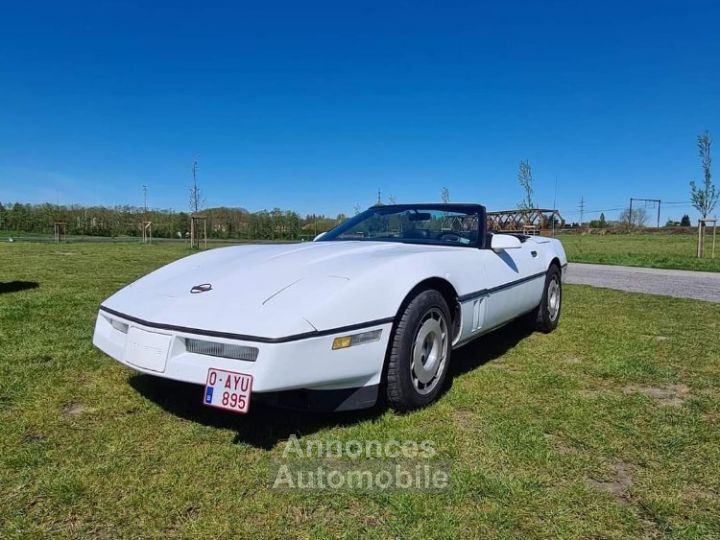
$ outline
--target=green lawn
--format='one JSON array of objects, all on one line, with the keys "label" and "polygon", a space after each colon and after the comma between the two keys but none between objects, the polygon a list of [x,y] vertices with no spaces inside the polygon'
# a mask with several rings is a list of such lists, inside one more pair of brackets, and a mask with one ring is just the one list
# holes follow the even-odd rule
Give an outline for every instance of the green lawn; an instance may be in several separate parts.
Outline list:
[{"label": "green lawn", "polygon": [[[93,323],[99,302],[122,285],[188,251],[176,246],[50,244],[0,244],[0,538],[78,537],[109,538],[129,537],[374,538],[720,538],[720,305],[568,285],[562,322],[555,334],[526,334],[512,325],[455,353],[450,388],[437,404],[404,417],[379,409],[355,414],[311,415],[252,405],[249,416],[236,416],[200,406],[202,389],[134,374],[91,347]],[[433,440],[439,459],[452,465],[452,488],[442,492],[285,492],[268,488],[268,469],[282,454],[285,439],[294,432],[304,441]],[[6,285],[14,280],[33,284],[13,287]]]},{"label": "green lawn", "polygon": [[592,234],[562,234],[557,237],[562,241],[570,261],[674,269],[709,271],[720,272],[720,235],[718,236],[716,248],[716,258],[710,258],[712,239],[709,237],[706,244],[706,257],[700,260],[696,256],[697,238],[691,234],[611,234],[604,235]]}]

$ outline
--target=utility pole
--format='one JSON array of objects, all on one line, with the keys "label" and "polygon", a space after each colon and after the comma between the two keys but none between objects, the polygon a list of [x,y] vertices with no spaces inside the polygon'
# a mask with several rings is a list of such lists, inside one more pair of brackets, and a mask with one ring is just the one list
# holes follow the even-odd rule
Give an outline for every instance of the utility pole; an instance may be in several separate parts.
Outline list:
[{"label": "utility pole", "polygon": [[585,209],[584,196],[581,196],[580,205],[579,204],[580,218],[580,226],[582,229],[584,218],[584,213]]},{"label": "utility pole", "polygon": [[377,199],[377,204],[378,206],[382,205],[381,198],[381,192],[380,188],[378,188]]},{"label": "utility pole", "polygon": [[630,198],[629,216],[628,219],[629,223],[628,224],[631,228],[633,219],[633,202],[636,201],[645,203],[647,207],[647,203],[652,203],[657,205],[657,220],[656,224],[659,229],[660,225],[661,205],[661,199],[658,199]]}]

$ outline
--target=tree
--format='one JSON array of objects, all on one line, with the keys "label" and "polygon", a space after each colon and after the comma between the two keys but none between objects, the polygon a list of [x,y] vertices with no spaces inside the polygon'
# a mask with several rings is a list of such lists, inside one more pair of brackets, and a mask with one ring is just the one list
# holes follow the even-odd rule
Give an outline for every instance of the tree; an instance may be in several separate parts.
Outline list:
[{"label": "tree", "polygon": [[192,172],[193,178],[193,183],[190,189],[189,201],[190,203],[190,209],[191,213],[198,213],[201,208],[203,204],[203,200],[202,193],[197,183],[197,160],[193,162]]},{"label": "tree", "polygon": [[525,198],[518,204],[518,208],[522,210],[528,210],[534,208],[535,206],[533,202],[533,180],[531,167],[528,160],[524,160],[519,162],[518,177],[518,182],[525,192]]},{"label": "tree", "polygon": [[689,217],[686,213],[681,219],[680,224],[680,226],[685,227],[689,227],[691,226],[691,222]]},{"label": "tree", "polygon": [[636,208],[632,209],[632,216],[630,208],[626,208],[626,209],[622,211],[619,218],[621,223],[623,223],[631,227],[643,227],[647,222],[648,218],[647,211],[643,208]]},{"label": "tree", "polygon": [[444,186],[441,190],[440,197],[441,195],[441,201],[444,203],[449,203],[450,201],[450,193],[448,188]]},{"label": "tree", "polygon": [[704,220],[713,211],[720,197],[720,191],[712,184],[711,177],[711,146],[712,140],[709,132],[707,131],[697,137],[697,144],[699,157],[700,157],[704,180],[702,186],[697,186],[694,181],[690,181],[691,195],[691,201],[693,206],[700,214]]},{"label": "tree", "polygon": [[592,228],[606,228],[607,226],[607,221],[606,221],[604,213],[601,213],[600,218],[596,220],[591,220],[589,223],[589,227]]}]

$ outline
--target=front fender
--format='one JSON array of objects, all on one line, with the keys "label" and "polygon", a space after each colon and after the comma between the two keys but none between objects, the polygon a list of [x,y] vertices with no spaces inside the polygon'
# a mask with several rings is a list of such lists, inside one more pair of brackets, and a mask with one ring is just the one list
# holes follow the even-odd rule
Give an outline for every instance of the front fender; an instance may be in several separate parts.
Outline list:
[{"label": "front fender", "polygon": [[316,290],[313,298],[307,297],[302,316],[319,330],[323,330],[366,322],[394,318],[406,297],[417,285],[429,279],[438,278],[446,280],[457,290],[454,274],[444,270],[435,261],[418,258],[414,264],[412,260],[396,261],[381,265],[373,270],[353,279],[349,279],[341,286],[337,286],[327,290]]}]

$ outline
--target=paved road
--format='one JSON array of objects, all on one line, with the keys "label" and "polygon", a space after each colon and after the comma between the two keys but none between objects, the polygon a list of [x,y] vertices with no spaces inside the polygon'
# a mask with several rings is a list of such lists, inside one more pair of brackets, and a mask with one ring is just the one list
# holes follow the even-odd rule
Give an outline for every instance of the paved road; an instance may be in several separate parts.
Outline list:
[{"label": "paved road", "polygon": [[656,269],[592,264],[570,263],[567,270],[566,283],[582,284],[628,291],[696,299],[720,303],[720,273]]}]

